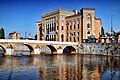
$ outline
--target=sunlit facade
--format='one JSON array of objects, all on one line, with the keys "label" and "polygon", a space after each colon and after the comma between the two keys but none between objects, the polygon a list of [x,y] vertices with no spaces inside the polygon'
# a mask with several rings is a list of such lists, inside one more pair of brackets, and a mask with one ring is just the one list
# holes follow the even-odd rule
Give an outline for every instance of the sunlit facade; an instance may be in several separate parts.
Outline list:
[{"label": "sunlit facade", "polygon": [[80,12],[76,10],[71,11],[63,9],[58,9],[51,12],[49,12],[45,14],[42,15],[42,21],[36,23],[37,25],[37,40],[55,41],[68,42],[78,42],[82,43],[83,40],[86,39],[92,35],[94,35],[96,39],[97,38],[100,36],[101,32],[101,20],[100,18],[96,18],[94,12],[95,14],[95,9],[93,8],[82,8],[80,11]]}]

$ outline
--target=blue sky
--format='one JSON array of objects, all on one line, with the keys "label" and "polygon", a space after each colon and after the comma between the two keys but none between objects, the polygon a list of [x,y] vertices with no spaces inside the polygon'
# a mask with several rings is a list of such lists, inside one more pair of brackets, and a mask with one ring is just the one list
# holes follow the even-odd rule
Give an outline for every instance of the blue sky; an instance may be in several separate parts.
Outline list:
[{"label": "blue sky", "polygon": [[120,0],[0,0],[0,28],[3,27],[5,31],[6,38],[8,38],[8,34],[11,32],[16,31],[20,33],[22,37],[25,37],[25,32],[27,32],[27,36],[30,32],[31,34],[31,35],[34,39],[34,35],[37,33],[36,23],[37,21],[41,21],[41,15],[57,8],[64,8],[70,10],[76,9],[80,11],[81,8],[95,8],[96,11],[95,12],[96,17],[101,18],[102,22],[102,26],[104,27],[106,33],[110,31],[111,21],[111,15],[113,15],[113,29],[116,31],[120,31]]}]

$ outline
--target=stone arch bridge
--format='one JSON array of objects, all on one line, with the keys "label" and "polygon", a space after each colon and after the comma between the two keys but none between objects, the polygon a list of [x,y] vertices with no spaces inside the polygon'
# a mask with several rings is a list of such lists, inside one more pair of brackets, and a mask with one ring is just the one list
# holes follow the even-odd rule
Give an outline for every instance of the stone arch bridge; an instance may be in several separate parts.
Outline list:
[{"label": "stone arch bridge", "polygon": [[[6,55],[10,55],[14,54],[14,51],[17,45],[23,45],[27,46],[32,54],[40,54],[41,53],[41,49],[46,46],[49,47],[50,51],[51,49],[51,54],[55,54],[70,53],[74,53],[78,52],[78,44],[80,43],[72,42],[64,42],[50,41],[46,41],[32,40],[21,40],[17,39],[19,40],[9,39],[0,39],[0,47],[4,50],[4,54]],[[69,52],[68,50],[69,48]]]}]

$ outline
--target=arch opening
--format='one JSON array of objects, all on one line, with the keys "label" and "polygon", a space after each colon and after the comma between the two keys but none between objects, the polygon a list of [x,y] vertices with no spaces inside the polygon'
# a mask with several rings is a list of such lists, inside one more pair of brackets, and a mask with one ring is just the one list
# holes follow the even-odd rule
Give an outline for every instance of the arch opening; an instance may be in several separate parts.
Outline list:
[{"label": "arch opening", "polygon": [[20,45],[16,45],[15,48],[15,55],[20,55],[18,54],[23,55],[30,55],[31,53],[31,51],[32,53],[34,49],[29,45],[27,44],[18,44]]},{"label": "arch opening", "polygon": [[0,56],[4,55],[5,51],[6,52],[5,48],[1,45],[0,46]]},{"label": "arch opening", "polygon": [[31,53],[33,50],[34,50],[32,46],[31,48],[31,46],[27,44],[22,44],[28,47]]},{"label": "arch opening", "polygon": [[71,46],[68,46],[63,49],[63,54],[67,53],[68,54],[75,53],[76,51],[76,49],[75,48]]},{"label": "arch opening", "polygon": [[47,45],[45,46],[49,47],[50,51],[51,49],[51,54],[58,52],[57,51],[55,47],[50,45]]}]

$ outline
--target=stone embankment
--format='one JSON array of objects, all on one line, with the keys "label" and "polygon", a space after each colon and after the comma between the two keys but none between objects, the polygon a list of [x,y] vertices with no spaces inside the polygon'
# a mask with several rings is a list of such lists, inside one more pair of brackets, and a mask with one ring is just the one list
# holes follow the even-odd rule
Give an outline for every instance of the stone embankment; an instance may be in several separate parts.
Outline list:
[{"label": "stone embankment", "polygon": [[85,53],[90,54],[106,55],[115,56],[120,56],[120,44],[118,43],[113,43],[107,44],[103,43],[105,44],[101,43],[84,43],[80,45],[78,49],[79,53],[82,53],[87,54]]}]

